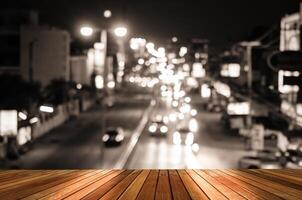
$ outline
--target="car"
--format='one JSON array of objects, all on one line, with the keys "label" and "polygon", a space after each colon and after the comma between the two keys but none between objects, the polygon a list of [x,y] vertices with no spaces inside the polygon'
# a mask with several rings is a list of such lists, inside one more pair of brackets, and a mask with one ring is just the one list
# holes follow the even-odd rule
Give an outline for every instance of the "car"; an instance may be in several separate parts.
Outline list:
[{"label": "car", "polygon": [[262,151],[258,151],[256,156],[246,156],[242,157],[239,161],[239,168],[242,169],[282,169],[285,162],[286,162],[280,151],[276,151],[264,150]]},{"label": "car", "polygon": [[191,132],[189,128],[181,127],[182,128],[178,128],[173,134],[173,144],[178,145],[180,145],[185,144],[183,145],[189,146],[193,145],[194,141],[194,136],[193,132]]},{"label": "car", "polygon": [[168,128],[166,124],[162,121],[151,121],[149,126],[148,129],[149,132],[151,136],[166,136],[168,132]]},{"label": "car", "polygon": [[108,128],[106,131],[106,132],[102,138],[102,140],[105,146],[108,147],[120,146],[124,140],[124,132],[122,128]]},{"label": "car", "polygon": [[302,169],[302,144],[291,144],[287,146],[289,147],[288,148],[286,152],[285,151],[285,156],[287,161],[285,165],[285,168],[296,169]]},{"label": "car", "polygon": [[169,130],[167,124],[169,120],[169,118],[168,116],[164,116],[158,115],[154,117],[149,124],[148,128],[148,132],[149,132],[151,136],[166,136]]}]

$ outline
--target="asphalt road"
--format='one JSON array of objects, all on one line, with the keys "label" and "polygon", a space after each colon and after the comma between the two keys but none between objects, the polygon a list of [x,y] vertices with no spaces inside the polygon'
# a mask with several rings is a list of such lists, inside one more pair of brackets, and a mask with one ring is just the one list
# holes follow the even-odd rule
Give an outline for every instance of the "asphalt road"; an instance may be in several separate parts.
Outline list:
[{"label": "asphalt road", "polygon": [[149,105],[150,99],[140,95],[128,96],[121,95],[121,96],[115,98],[116,103],[113,107],[106,110],[106,127],[122,127],[125,131],[125,140],[122,146],[115,148],[105,148],[103,151],[101,147],[102,120],[103,114],[101,105],[96,105],[87,112],[81,114],[77,119],[69,121],[48,133],[44,136],[35,141],[33,149],[24,154],[17,161],[10,161],[6,164],[8,168],[35,169],[76,169],[99,168],[112,168],[122,153],[130,137],[132,132],[137,126],[144,111]]},{"label": "asphalt road", "polygon": [[[126,150],[135,130],[140,123],[145,112],[150,103],[151,95],[147,93],[144,94],[140,93],[130,95],[126,93],[114,97],[115,102],[114,107],[107,109],[106,114],[106,127],[122,127],[125,131],[125,138],[124,142],[120,147],[114,148],[101,148],[101,142],[102,122],[103,112],[101,106],[97,105],[87,112],[81,114],[77,119],[69,121],[37,140],[34,145],[34,148],[23,155],[17,161],[9,161],[7,164],[8,168],[37,169],[77,169],[100,168],[114,168],[124,152]],[[243,143],[239,136],[227,132],[222,125],[219,113],[211,113],[204,111],[199,96],[192,97],[191,107],[196,109],[198,114],[194,117],[189,117],[189,115],[182,120],[175,121],[168,124],[169,131],[166,137],[151,137],[146,126],[141,135],[126,164],[125,168],[138,169],[144,168],[155,169],[192,168],[207,168],[211,169],[230,168],[237,168],[238,161],[241,156],[248,154],[244,149]],[[180,145],[173,144],[173,134],[176,130],[179,124],[192,126],[197,130],[194,134],[194,142],[195,150],[192,146]],[[167,116],[176,111],[169,102],[163,101],[158,101],[152,110],[150,119],[156,115],[160,115]]]},{"label": "asphalt road", "polygon": [[[211,113],[204,111],[201,105],[193,102],[191,106],[196,109],[197,109],[198,113],[194,118],[190,117],[184,119],[184,120],[173,122],[169,122],[169,132],[167,137],[151,137],[147,128],[146,128],[142,134],[138,144],[133,153],[126,166],[126,168],[136,169],[137,168],[164,169],[183,168],[201,168],[206,169],[238,168],[238,161],[241,156],[248,154],[244,149],[243,143],[240,137],[227,132],[222,125],[220,119],[221,115],[218,113]],[[195,149],[190,146],[173,144],[173,134],[175,131],[178,124],[187,124],[191,124],[198,130],[194,134],[194,144],[200,149]],[[153,115],[159,114],[168,116],[174,110],[170,107],[162,103],[154,109]]]}]

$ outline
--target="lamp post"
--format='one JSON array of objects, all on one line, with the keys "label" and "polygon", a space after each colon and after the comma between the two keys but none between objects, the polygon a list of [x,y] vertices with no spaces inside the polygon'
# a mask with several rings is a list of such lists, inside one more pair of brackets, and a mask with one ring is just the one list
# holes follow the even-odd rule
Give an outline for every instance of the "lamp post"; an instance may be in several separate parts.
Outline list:
[{"label": "lamp post", "polygon": [[[106,133],[106,116],[107,98],[108,92],[107,88],[108,76],[108,67],[106,62],[107,54],[107,39],[108,31],[110,31],[111,30],[107,28],[106,24],[104,28],[95,29],[90,26],[83,26],[80,31],[83,36],[86,37],[91,37],[95,31],[99,31],[100,33],[100,41],[101,45],[95,45],[95,47],[100,46],[101,46],[104,54],[103,71],[103,96],[102,105],[103,115],[101,125],[102,123],[102,129],[101,140]],[[128,29],[123,26],[117,26],[113,31],[116,37],[121,38],[125,37],[127,34],[127,30]],[[103,13],[105,18],[110,18],[112,14],[110,10],[107,10]],[[103,145],[101,145],[101,148],[103,148]]]}]

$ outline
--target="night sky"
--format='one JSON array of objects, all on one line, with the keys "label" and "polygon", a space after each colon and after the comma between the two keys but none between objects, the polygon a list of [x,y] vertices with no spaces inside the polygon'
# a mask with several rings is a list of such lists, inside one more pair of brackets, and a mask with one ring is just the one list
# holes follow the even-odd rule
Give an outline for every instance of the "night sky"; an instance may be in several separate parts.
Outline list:
[{"label": "night sky", "polygon": [[80,25],[84,23],[88,23],[96,25],[101,21],[102,11],[109,7],[113,12],[112,24],[122,22],[127,24],[132,36],[141,36],[156,42],[163,42],[175,35],[182,40],[194,37],[204,38],[208,38],[212,44],[222,45],[244,39],[253,28],[260,26],[264,26],[271,27],[279,24],[280,18],[286,14],[297,12],[299,8],[299,0],[230,0],[226,1],[222,0],[123,0],[85,0],[80,1],[72,0],[22,0],[21,3],[17,0],[12,0],[3,7],[30,8],[37,9],[40,13],[40,22],[52,25],[69,30],[75,38]]}]

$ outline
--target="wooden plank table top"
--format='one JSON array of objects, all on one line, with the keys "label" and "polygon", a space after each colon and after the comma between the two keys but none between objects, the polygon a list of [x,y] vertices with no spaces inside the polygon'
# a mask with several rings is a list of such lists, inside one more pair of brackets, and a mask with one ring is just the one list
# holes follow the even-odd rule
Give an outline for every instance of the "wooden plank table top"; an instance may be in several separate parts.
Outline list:
[{"label": "wooden plank table top", "polygon": [[196,199],[208,199],[215,200],[232,199],[230,200],[255,199],[277,200],[285,199],[302,200],[302,170],[10,170],[8,171],[0,171],[0,199],[6,200],[17,199],[91,199],[91,200],[98,199],[110,200],[119,199],[139,199],[143,200],[156,199],[175,199],[179,200]]}]

